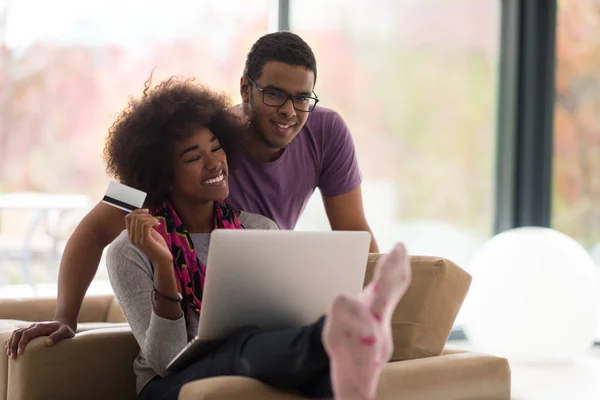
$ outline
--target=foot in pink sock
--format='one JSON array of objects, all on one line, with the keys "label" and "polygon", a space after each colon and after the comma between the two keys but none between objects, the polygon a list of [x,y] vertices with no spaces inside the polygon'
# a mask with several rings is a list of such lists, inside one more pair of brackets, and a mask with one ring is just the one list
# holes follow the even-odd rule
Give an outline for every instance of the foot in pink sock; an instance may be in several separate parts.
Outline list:
[{"label": "foot in pink sock", "polygon": [[389,348],[386,350],[388,355],[385,361],[388,361],[393,352],[393,343],[391,333],[391,321],[393,313],[398,303],[405,293],[411,283],[412,272],[408,255],[405,246],[401,243],[397,243],[391,252],[380,257],[375,267],[373,277],[371,281],[364,290],[360,297],[361,301],[369,307],[374,318],[379,321],[384,332],[384,336],[388,338]]},{"label": "foot in pink sock", "polygon": [[323,334],[323,343],[330,359],[332,386],[336,400],[374,399],[382,366],[389,360],[393,350],[391,331],[391,318],[393,311],[410,283],[411,275],[409,260],[404,246],[399,244],[388,254],[381,257],[375,268],[373,280],[356,300],[341,295],[333,303],[324,325]]},{"label": "foot in pink sock", "polygon": [[391,252],[380,257],[373,273],[373,278],[364,290],[360,297],[372,310],[374,318],[388,324],[392,321],[392,315],[396,306],[408,288],[410,284],[412,274],[410,263],[406,249],[402,243],[398,243],[394,247]]},{"label": "foot in pink sock", "polygon": [[376,319],[382,319],[386,313],[390,318],[398,301],[402,298],[411,281],[411,272],[410,263],[405,246],[401,243],[397,243],[390,253],[385,254],[380,257],[375,267],[373,277],[371,281],[365,288],[360,296],[362,300],[372,308]]},{"label": "foot in pink sock", "polygon": [[384,353],[382,331],[379,326],[380,325],[372,316],[369,309],[359,300],[343,296],[339,296],[334,300],[324,325],[323,334],[323,343],[330,360],[332,386],[334,394],[336,400],[364,400],[373,398],[377,384],[380,369],[385,355]]}]

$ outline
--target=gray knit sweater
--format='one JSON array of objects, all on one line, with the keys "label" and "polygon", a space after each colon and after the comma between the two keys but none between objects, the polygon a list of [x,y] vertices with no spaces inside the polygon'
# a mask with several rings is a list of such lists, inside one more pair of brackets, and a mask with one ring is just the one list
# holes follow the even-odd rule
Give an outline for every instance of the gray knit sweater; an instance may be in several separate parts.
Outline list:
[{"label": "gray knit sweater", "polygon": [[[190,323],[187,328],[183,317],[176,320],[165,319],[154,313],[151,298],[153,287],[153,270],[147,257],[130,242],[126,231],[123,231],[107,249],[107,266],[109,278],[116,297],[125,315],[140,348],[140,353],[134,362],[133,368],[136,375],[136,386],[138,394],[155,375],[166,376],[170,373],[165,368],[187,343],[188,332],[194,337],[198,329],[198,316],[192,313]],[[239,216],[240,222],[248,229],[279,229],[273,221],[261,215],[241,212]],[[200,263],[206,263],[210,233],[192,233],[191,237]]]}]

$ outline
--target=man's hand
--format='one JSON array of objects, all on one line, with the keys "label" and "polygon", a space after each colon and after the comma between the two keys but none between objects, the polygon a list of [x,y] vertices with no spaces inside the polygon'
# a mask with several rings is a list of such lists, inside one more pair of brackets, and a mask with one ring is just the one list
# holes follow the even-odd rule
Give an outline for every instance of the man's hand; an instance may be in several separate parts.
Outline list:
[{"label": "man's hand", "polygon": [[51,346],[65,339],[73,338],[76,335],[73,328],[66,324],[58,321],[50,321],[48,322],[33,323],[30,327],[18,329],[13,332],[10,339],[5,345],[6,355],[15,359],[16,359],[18,355],[22,355],[27,344],[31,340],[37,337],[44,336],[49,336],[46,340],[46,345]]}]

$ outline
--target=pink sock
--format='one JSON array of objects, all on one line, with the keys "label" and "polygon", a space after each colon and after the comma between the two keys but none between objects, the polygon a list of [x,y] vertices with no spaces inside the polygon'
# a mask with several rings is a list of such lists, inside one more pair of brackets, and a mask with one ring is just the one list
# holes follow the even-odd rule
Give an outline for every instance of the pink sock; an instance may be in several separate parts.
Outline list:
[{"label": "pink sock", "polygon": [[381,257],[375,268],[373,280],[357,298],[339,296],[333,303],[324,325],[323,334],[323,342],[330,359],[332,386],[336,400],[374,399],[382,367],[390,359],[393,349],[391,330],[391,316],[396,306],[410,284],[411,270],[405,247],[399,243],[390,253]]}]

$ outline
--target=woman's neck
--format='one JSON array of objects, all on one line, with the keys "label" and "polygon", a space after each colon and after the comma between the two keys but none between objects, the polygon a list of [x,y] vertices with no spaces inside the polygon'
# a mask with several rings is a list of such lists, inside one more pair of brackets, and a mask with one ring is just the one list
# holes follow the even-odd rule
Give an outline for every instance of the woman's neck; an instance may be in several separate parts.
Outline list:
[{"label": "woman's neck", "polygon": [[208,233],[213,230],[214,218],[214,201],[209,201],[202,203],[195,202],[192,204],[180,199],[172,199],[173,204],[178,216],[181,220],[189,233]]}]

